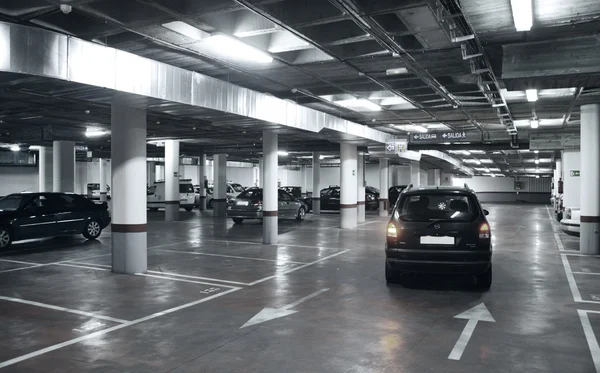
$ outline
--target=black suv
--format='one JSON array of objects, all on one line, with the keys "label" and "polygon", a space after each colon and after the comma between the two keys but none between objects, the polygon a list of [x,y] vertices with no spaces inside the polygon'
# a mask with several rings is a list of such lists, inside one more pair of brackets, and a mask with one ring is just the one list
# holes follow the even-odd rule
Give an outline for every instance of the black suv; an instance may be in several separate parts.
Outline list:
[{"label": "black suv", "polygon": [[397,282],[402,273],[451,273],[476,275],[478,287],[483,290],[489,289],[492,281],[492,250],[490,226],[485,217],[490,213],[482,208],[474,192],[465,185],[465,188],[453,187],[426,187],[414,188],[410,186],[401,193],[393,209],[391,219],[386,230],[386,260],[385,273],[387,282]]}]

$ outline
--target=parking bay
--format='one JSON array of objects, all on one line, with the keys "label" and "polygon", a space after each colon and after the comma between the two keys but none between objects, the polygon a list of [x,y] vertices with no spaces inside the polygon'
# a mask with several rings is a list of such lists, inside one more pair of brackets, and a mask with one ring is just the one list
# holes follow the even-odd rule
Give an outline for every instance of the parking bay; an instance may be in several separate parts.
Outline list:
[{"label": "parking bay", "polygon": [[[595,367],[577,309],[583,308],[574,300],[545,208],[510,205],[487,205],[494,238],[494,282],[489,293],[477,292],[470,278],[436,276],[411,278],[401,285],[386,286],[383,276],[383,248],[385,220],[372,215],[354,231],[337,229],[337,215],[309,216],[305,223],[281,222],[279,246],[260,245],[262,225],[255,223],[233,225],[229,220],[215,221],[196,212],[187,214],[183,222],[165,223],[151,213],[149,224],[149,273],[143,276],[118,275],[110,273],[110,237],[107,231],[97,243],[89,244],[79,238],[52,240],[17,245],[0,257],[0,322],[3,372],[58,371],[220,372],[224,371],[271,372],[484,372],[593,372]],[[483,304],[495,321],[477,321],[463,347],[459,359],[448,359],[472,321],[455,316]],[[600,330],[598,314],[588,314],[592,330]],[[519,229],[515,216],[521,216],[534,230]],[[264,321],[243,327],[263,311]],[[600,311],[600,305],[587,303],[585,309]],[[582,290],[594,285],[587,281],[579,280]],[[592,263],[583,268],[596,269]],[[600,293],[590,289],[582,293]]]}]

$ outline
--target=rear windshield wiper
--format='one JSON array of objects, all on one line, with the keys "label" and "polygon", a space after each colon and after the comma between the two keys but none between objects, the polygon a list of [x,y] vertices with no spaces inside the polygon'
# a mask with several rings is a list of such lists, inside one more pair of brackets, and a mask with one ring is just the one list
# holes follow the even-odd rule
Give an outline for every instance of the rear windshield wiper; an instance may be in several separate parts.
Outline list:
[{"label": "rear windshield wiper", "polygon": [[455,220],[447,219],[436,219],[428,224],[427,227],[430,227],[436,224],[444,222],[455,222]]}]

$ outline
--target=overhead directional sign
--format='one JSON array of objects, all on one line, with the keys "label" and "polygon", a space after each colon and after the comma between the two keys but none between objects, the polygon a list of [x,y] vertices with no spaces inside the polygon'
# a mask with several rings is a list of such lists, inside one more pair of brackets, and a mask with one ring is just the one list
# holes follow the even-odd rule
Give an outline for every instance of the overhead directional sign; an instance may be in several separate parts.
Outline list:
[{"label": "overhead directional sign", "polygon": [[465,349],[479,321],[495,322],[495,320],[490,313],[484,303],[482,303],[458,315],[453,318],[469,320],[455,345],[448,358],[451,360],[460,360]]},{"label": "overhead directional sign", "polygon": [[396,154],[403,153],[408,151],[407,147],[408,141],[405,139],[395,139],[386,142],[385,154]]},{"label": "overhead directional sign", "polygon": [[271,308],[267,307],[262,310],[242,326],[240,329],[250,326],[266,322],[275,319],[287,316],[299,312],[289,309],[296,306],[329,290],[327,287],[300,299],[297,301],[282,307],[278,308]]},{"label": "overhead directional sign", "polygon": [[453,142],[474,141],[481,140],[481,134],[476,132],[456,131],[436,131],[438,132],[415,133],[410,133],[409,140],[410,143],[438,143]]}]

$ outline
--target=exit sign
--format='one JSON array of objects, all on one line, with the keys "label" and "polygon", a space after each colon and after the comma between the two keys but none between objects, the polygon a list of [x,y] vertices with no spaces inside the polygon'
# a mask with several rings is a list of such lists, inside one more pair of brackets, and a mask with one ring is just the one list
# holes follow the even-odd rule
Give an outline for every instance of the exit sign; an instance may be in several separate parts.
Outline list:
[{"label": "exit sign", "polygon": [[570,176],[573,177],[580,177],[580,170],[571,170],[570,172]]}]

